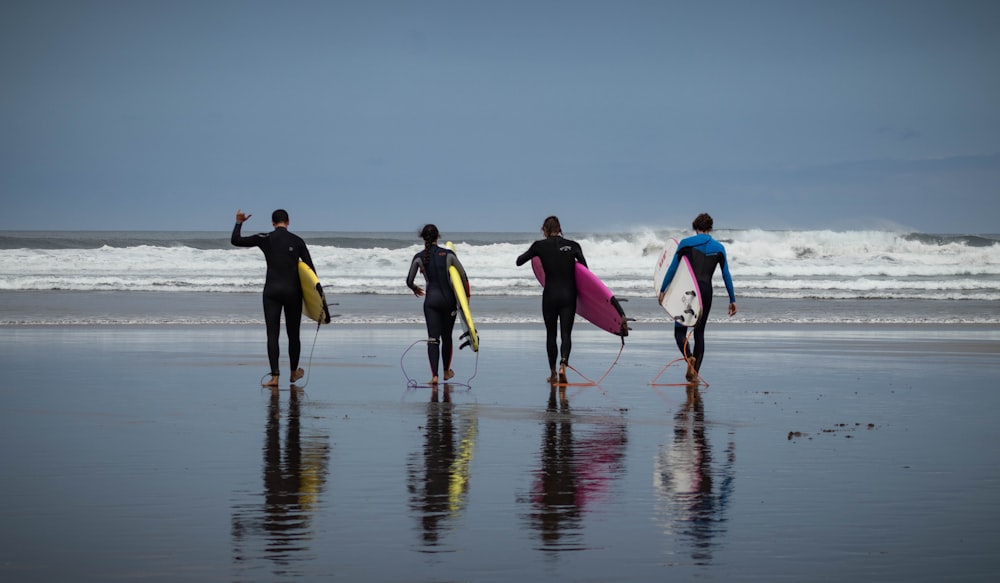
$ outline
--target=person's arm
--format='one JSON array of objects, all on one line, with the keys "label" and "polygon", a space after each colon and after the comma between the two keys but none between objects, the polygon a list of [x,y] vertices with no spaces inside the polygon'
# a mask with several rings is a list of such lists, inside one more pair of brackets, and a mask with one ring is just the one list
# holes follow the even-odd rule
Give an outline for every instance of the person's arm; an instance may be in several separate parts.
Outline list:
[{"label": "person's arm", "polygon": [[424,295],[423,289],[419,286],[415,284],[415,277],[422,264],[419,254],[413,258],[407,277],[406,282],[407,287],[411,289],[416,297],[420,297]]},{"label": "person's arm", "polygon": [[729,296],[730,303],[728,309],[729,316],[731,317],[737,313],[737,306],[735,300],[734,288],[728,264],[728,259],[725,251],[723,248],[722,255],[723,259],[722,264],[722,272],[725,286]]},{"label": "person's arm", "polygon": [[467,297],[471,298],[471,291],[469,281],[464,267],[455,253],[449,253],[448,258],[447,257],[449,266],[455,266],[459,273]]},{"label": "person's arm", "polygon": [[318,277],[318,273],[315,268],[314,264],[307,246],[303,243],[302,250],[300,254],[300,259],[308,265]]},{"label": "person's arm", "polygon": [[658,304],[662,304],[664,300],[666,290],[673,278],[679,265],[679,261],[680,257],[679,250],[674,253],[671,263],[668,267],[668,269],[660,285],[660,290],[657,297]]},{"label": "person's arm", "polygon": [[536,242],[531,245],[527,251],[519,256],[516,260],[516,265],[520,266],[529,261],[534,257],[537,256]]},{"label": "person's arm", "polygon": [[589,267],[582,251],[582,249],[577,243],[576,248],[576,260],[580,263],[585,267]]},{"label": "person's arm", "polygon": [[255,237],[243,237],[241,234],[241,225],[253,215],[244,214],[241,210],[238,210],[236,214],[236,222],[231,237],[231,244],[235,246],[246,247],[250,247],[257,246],[257,242]]},{"label": "person's arm", "polygon": [[660,305],[664,299],[666,290],[673,278],[679,265],[679,255],[676,251],[660,285],[660,289],[657,298]]}]

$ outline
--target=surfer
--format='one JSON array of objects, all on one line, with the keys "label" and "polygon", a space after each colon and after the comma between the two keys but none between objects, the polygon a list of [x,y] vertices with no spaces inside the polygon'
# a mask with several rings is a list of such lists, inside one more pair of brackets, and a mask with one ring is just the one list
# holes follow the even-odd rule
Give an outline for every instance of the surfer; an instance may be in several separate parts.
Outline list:
[{"label": "surfer", "polygon": [[665,276],[658,295],[658,302],[662,304],[667,286],[672,279],[677,269],[680,257],[687,256],[698,283],[699,292],[702,302],[702,312],[693,329],[694,346],[688,353],[686,349],[687,327],[675,322],[674,334],[676,343],[688,365],[686,380],[693,382],[698,380],[704,353],[704,334],[712,302],[712,279],[717,267],[721,265],[724,282],[730,301],[728,311],[730,318],[738,312],[725,247],[710,235],[714,224],[712,217],[705,212],[695,218],[692,225],[696,235],[683,239],[679,244]]},{"label": "surfer", "polygon": [[289,217],[285,210],[279,209],[272,213],[273,231],[245,237],[241,235],[241,225],[252,216],[237,210],[236,223],[230,240],[233,245],[241,247],[259,247],[266,258],[267,269],[263,295],[263,305],[267,337],[267,349],[270,367],[270,380],[264,386],[277,387],[280,370],[278,364],[280,351],[279,346],[280,324],[281,315],[284,310],[291,373],[290,380],[295,382],[304,376],[304,370],[298,367],[301,349],[300,334],[303,299],[297,264],[301,258],[315,273],[315,269],[305,242],[298,236],[288,231]]},{"label": "surfer", "polygon": [[[517,258],[516,265],[520,266],[537,256],[541,261],[545,276],[542,303],[543,318],[546,328],[546,348],[551,373],[548,382],[566,382],[566,369],[572,346],[571,336],[576,312],[577,298],[576,273],[576,262],[588,266],[579,243],[563,238],[559,219],[555,216],[548,216],[542,226],[543,239],[533,242],[527,251]],[[557,355],[561,356],[557,378],[556,365]],[[557,347],[557,331],[561,338],[561,346]]]},{"label": "surfer", "polygon": [[[467,297],[471,294],[467,276],[463,266],[453,251],[437,245],[440,236],[437,226],[427,223],[419,233],[424,242],[424,249],[413,256],[405,284],[413,291],[415,297],[425,297],[423,307],[428,334],[428,357],[432,374],[430,384],[437,385],[439,378],[439,359],[444,365],[444,381],[451,379],[455,374],[451,367],[453,352],[453,341],[452,336],[458,308],[455,293],[451,286],[449,268],[454,265],[460,274]],[[415,278],[418,270],[424,275],[426,290],[415,284]]]}]

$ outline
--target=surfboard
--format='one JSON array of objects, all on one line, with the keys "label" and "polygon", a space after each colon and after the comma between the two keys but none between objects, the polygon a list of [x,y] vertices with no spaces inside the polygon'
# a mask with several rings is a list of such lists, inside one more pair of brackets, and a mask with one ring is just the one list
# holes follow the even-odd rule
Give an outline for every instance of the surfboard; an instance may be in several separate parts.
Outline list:
[{"label": "surfboard", "polygon": [[[696,277],[687,257],[681,257],[673,278],[666,288],[664,299],[661,306],[675,322],[688,327],[694,326],[702,314],[702,302]],[[675,239],[669,239],[666,244],[657,262],[654,272],[654,281],[655,293],[659,294],[664,278],[676,252],[679,242]]]},{"label": "surfboard", "polygon": [[320,324],[329,324],[331,320],[331,316],[322,287],[314,271],[303,261],[299,261],[298,266],[299,277],[303,295],[303,312],[306,316]]},{"label": "surfboard", "polygon": [[[578,295],[576,312],[599,328],[623,338],[628,335],[628,320],[619,302],[607,286],[583,264],[577,262],[575,274]],[[533,270],[537,280],[544,288],[545,282],[545,274],[539,257],[533,257],[531,261]]]},{"label": "surfboard", "polygon": [[[449,266],[449,272],[450,280],[459,305],[459,313],[462,326],[464,331],[460,338],[465,340],[459,345],[459,350],[467,346],[471,346],[473,352],[478,352],[479,344],[479,340],[472,315],[469,303],[469,299],[462,281],[461,276],[458,270],[455,266]],[[456,247],[450,241],[446,243],[446,247],[454,252]]]}]

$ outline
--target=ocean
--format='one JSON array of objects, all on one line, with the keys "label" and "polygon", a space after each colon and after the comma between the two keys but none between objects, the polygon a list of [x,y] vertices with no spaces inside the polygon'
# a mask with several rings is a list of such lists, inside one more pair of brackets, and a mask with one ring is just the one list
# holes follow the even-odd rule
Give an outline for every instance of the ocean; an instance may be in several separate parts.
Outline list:
[{"label": "ocean", "polygon": [[[740,311],[731,321],[717,305],[711,317],[717,323],[899,323],[1000,324],[1000,235],[959,235],[869,231],[825,231],[717,230],[713,235],[726,246]],[[259,298],[266,266],[259,250],[231,247],[228,232],[50,231],[4,231],[0,233],[0,325],[95,325],[244,324],[261,322]],[[411,258],[423,245],[414,232],[298,232],[307,242],[339,324],[423,323],[420,305],[403,283]],[[517,267],[514,260],[539,236],[535,233],[444,233],[442,239],[453,241],[471,280],[473,312],[480,324],[520,324],[540,321],[540,289],[528,266]],[[654,301],[653,269],[665,240],[689,236],[689,230],[647,229],[630,232],[566,233],[581,244],[591,268],[619,298],[635,325],[665,322],[666,316]],[[726,301],[720,273],[716,275],[716,297]]]},{"label": "ocean", "polygon": [[702,386],[686,385],[667,317],[655,302],[652,275],[661,243],[684,231],[576,235],[594,269],[622,298],[634,330],[624,342],[580,321],[574,329],[571,386],[563,393],[548,384],[539,290],[529,268],[513,265],[535,234],[451,234],[470,275],[483,350],[459,350],[453,362],[457,382],[434,390],[416,382],[428,380],[421,302],[404,285],[407,266],[420,244],[411,233],[304,233],[339,317],[321,331],[303,330],[305,386],[263,390],[259,383],[268,370],[260,305],[265,261],[258,250],[230,247],[228,233],[0,233],[0,368],[5,372],[0,420],[0,578],[4,581],[330,581],[608,581],[994,581],[1000,568],[1000,465],[997,380],[1000,370],[997,238],[857,232],[719,231],[729,250],[740,313],[730,320],[719,303],[711,315]]}]

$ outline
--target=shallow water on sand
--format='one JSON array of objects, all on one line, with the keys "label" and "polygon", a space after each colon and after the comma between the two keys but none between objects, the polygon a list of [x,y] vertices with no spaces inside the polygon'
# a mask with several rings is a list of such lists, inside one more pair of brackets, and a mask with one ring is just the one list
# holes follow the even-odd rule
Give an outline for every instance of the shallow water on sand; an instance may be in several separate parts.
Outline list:
[{"label": "shallow water on sand", "polygon": [[[1000,459],[997,423],[1000,332],[992,327],[710,326],[709,352],[703,372],[710,385],[694,391],[677,384],[684,374],[676,364],[649,386],[673,355],[667,327],[633,335],[601,387],[568,386],[564,399],[546,385],[541,326],[486,327],[478,361],[466,350],[456,355],[457,384],[448,391],[407,387],[407,379],[426,380],[421,327],[349,327],[320,330],[310,362],[313,337],[303,334],[309,374],[304,390],[262,391],[263,333],[258,327],[198,328],[7,328],[0,340],[0,368],[5,371],[0,429],[0,579],[6,581],[310,581],[542,581],[758,580],[987,581],[1000,569]],[[618,355],[617,339],[579,326],[572,364],[589,378],[600,378]]]}]

